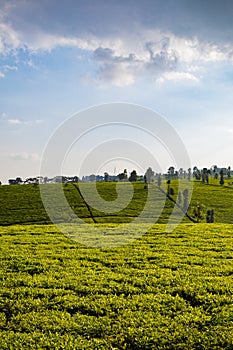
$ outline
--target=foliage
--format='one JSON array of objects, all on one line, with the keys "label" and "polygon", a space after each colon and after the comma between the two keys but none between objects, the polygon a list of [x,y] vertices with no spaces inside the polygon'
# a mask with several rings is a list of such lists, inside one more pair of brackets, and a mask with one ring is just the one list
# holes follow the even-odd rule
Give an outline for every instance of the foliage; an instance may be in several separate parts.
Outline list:
[{"label": "foliage", "polygon": [[205,206],[201,204],[198,201],[197,203],[193,203],[192,205],[191,212],[192,217],[198,222],[201,222],[205,220],[206,216],[206,210]]},{"label": "foliage", "polygon": [[129,245],[112,249],[100,249],[90,248],[71,241],[60,233],[51,225],[32,225],[4,227],[0,228],[0,346],[0,350],[39,349],[189,349],[232,349],[233,315],[232,295],[233,289],[232,275],[233,231],[232,225],[182,224],[173,233],[166,233],[164,225],[155,225],[146,235]]}]

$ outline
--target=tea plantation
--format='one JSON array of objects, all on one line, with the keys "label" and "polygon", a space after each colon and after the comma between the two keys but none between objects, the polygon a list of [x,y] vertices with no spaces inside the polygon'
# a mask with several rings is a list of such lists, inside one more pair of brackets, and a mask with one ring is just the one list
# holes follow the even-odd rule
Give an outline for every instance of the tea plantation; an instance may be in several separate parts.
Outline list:
[{"label": "tea plantation", "polygon": [[[23,224],[47,224],[51,222],[44,208],[40,194],[40,186],[36,185],[13,185],[9,186],[0,186],[0,225]],[[207,185],[197,181],[193,181],[193,191],[189,213],[192,215],[192,207],[199,203],[205,206],[205,210],[211,209],[215,209],[215,222],[228,223],[233,223],[233,217],[232,213],[233,185],[220,186],[217,180],[213,180]],[[134,192],[133,197],[129,204],[122,210],[114,214],[103,212],[97,209],[91,207],[91,213],[94,217],[96,223],[116,223],[129,222],[139,215],[143,209],[147,199],[148,190],[144,190],[144,183],[134,183],[133,188]],[[156,185],[149,185],[152,193],[149,205],[149,214],[154,215],[158,217],[157,223],[167,223],[174,208],[174,203],[166,198]],[[87,222],[93,222],[92,218],[85,202],[80,194],[78,184],[64,184],[63,189],[68,202],[74,213]],[[112,201],[117,198],[116,183],[96,183],[99,194],[106,201]],[[64,215],[64,207],[58,200],[55,208],[59,219],[66,222],[67,218]],[[49,189],[49,193],[54,192],[55,199],[60,184],[50,184],[41,186],[46,190]],[[172,180],[171,186],[174,190],[174,200],[177,201],[178,189],[178,180]],[[95,184],[89,183],[84,185],[85,191],[91,193]],[[183,189],[189,186],[188,181],[184,180],[181,183]],[[180,208],[175,208],[174,216],[180,214]],[[122,183],[118,185],[124,188],[126,184]],[[186,217],[183,222],[191,222]],[[164,183],[163,189],[167,190]]]},{"label": "tea plantation", "polygon": [[[233,349],[233,242],[232,187],[227,185],[222,187],[214,183],[207,185],[195,182],[192,203],[200,202],[207,208],[215,208],[216,223],[212,224],[199,223],[194,225],[187,218],[172,232],[167,232],[165,224],[174,207],[174,203],[167,198],[155,187],[154,192],[157,202],[150,204],[151,212],[156,211],[156,204],[165,200],[165,206],[157,222],[146,234],[126,245],[114,248],[92,248],[69,239],[51,224],[42,203],[38,186],[29,185],[21,186],[0,186],[0,350],[37,349],[133,349]],[[134,184],[134,197],[127,207],[118,214],[110,215],[88,207],[73,184],[64,185],[65,194],[74,212],[89,223],[104,230],[122,222],[129,222],[139,215],[147,198],[147,192],[143,184]],[[110,201],[117,197],[114,184],[98,184],[98,191],[104,199]],[[57,210],[62,220],[63,208],[57,203]],[[134,228],[139,234],[142,228],[140,224]],[[177,187],[174,181],[174,197],[177,197]],[[88,230],[87,224],[82,230]]]}]

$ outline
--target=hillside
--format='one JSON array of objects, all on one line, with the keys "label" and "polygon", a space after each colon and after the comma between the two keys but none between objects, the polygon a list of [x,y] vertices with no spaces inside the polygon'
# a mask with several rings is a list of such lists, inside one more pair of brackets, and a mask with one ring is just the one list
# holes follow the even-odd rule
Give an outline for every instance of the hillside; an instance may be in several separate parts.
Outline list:
[{"label": "hillside", "polygon": [[[135,183],[133,197],[126,207],[115,213],[107,213],[93,208],[101,203],[94,198],[93,191],[95,184],[85,184],[83,189],[87,196],[93,197],[93,207],[87,205],[77,184],[63,184],[64,192],[70,206],[77,215],[85,221],[94,225],[80,225],[81,239],[76,242],[60,232],[51,222],[42,204],[39,185],[0,186],[0,349],[55,349],[101,349],[105,350],[166,349],[233,349],[232,335],[233,329],[232,315],[233,271],[232,259],[233,253],[233,226],[225,223],[232,223],[232,185],[220,186],[212,181],[208,186],[195,181],[190,213],[197,202],[205,205],[205,209],[214,208],[217,224],[192,224],[186,216],[178,227],[171,233],[166,232],[166,224],[174,208],[174,203],[155,185],[150,185],[150,198],[144,183]],[[133,225],[128,238],[130,243],[121,246],[119,233],[115,238],[108,234],[107,239],[114,241],[105,248],[96,248],[98,242],[90,231],[90,227],[98,228],[104,233],[109,228],[119,227],[117,223],[130,222],[140,215],[146,203],[148,207],[147,214],[149,221],[154,214],[158,217],[158,222],[146,234],[142,234],[143,224]],[[59,184],[43,185],[44,196],[51,194],[57,199],[53,208],[58,222],[71,222],[58,195]],[[100,195],[110,207],[113,200],[117,199],[116,187],[114,183],[98,183],[97,188]],[[129,194],[129,188],[124,183],[119,185],[123,201]],[[174,191],[172,199],[177,200],[178,182],[172,180],[171,185]],[[176,207],[173,218],[179,217],[182,213],[180,208]],[[180,190],[186,188],[187,184],[184,180]],[[130,234],[134,235],[138,239],[130,240]],[[115,247],[115,240],[119,245]]]},{"label": "hillside", "polygon": [[[43,224],[51,223],[42,203],[39,186],[35,185],[12,185],[10,186],[0,186],[0,225],[21,224],[28,224],[32,223]],[[139,215],[143,209],[146,202],[148,193],[143,183],[135,183],[133,197],[129,204],[122,210],[116,213],[109,213],[107,210],[103,212],[91,207],[88,208],[78,189],[78,184],[67,184],[63,185],[65,195],[74,213],[87,222],[93,222],[93,218],[95,223],[108,223],[129,222]],[[233,189],[232,185],[221,186],[213,180],[207,185],[197,181],[193,181],[194,187],[189,215],[192,215],[192,207],[199,203],[203,204],[206,210],[211,209],[215,209],[215,222],[221,223],[233,223],[232,203],[233,195]],[[147,217],[154,216],[158,219],[156,223],[166,223],[168,220],[174,208],[174,203],[164,197],[156,185],[151,185],[150,189],[152,194],[148,204]],[[97,188],[100,195],[104,200],[110,203],[117,198],[116,187],[116,183],[97,183]],[[60,202],[56,200],[55,205],[56,215],[60,221],[66,221],[64,209]],[[44,190],[54,191],[55,199],[57,189],[59,185],[53,184],[43,185]],[[171,186],[175,192],[172,198],[177,199],[177,181],[173,180]],[[94,184],[88,183],[84,185],[86,192],[92,193]],[[174,218],[182,214],[179,208],[175,207]],[[125,183],[119,184],[123,189],[123,197],[127,192],[127,188],[124,193]],[[187,183],[184,179],[181,183],[183,188],[187,187]],[[184,218],[182,222],[189,222],[188,218]],[[163,208],[162,213],[159,212]]]}]

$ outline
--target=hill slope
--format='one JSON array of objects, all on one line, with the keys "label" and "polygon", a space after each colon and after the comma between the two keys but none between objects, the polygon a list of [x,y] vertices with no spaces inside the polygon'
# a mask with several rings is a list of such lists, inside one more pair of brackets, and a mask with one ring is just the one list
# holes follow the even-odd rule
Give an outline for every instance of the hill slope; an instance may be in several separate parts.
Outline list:
[{"label": "hill slope", "polygon": [[[40,195],[40,190],[39,186],[33,185],[13,185],[11,186],[0,186],[0,225],[40,223],[49,224],[50,220],[44,208]],[[141,213],[147,200],[147,191],[144,187],[144,183],[135,183],[133,197],[131,201],[124,209],[114,213],[109,213],[107,210],[103,212],[92,207],[88,208],[78,189],[78,184],[67,184],[63,185],[65,195],[72,209],[76,215],[88,222],[93,222],[93,217],[95,222],[99,223],[108,222],[129,222]],[[233,188],[229,186],[219,186],[214,180],[208,185],[204,185],[200,182],[194,181],[194,189],[191,204],[190,215],[192,215],[192,208],[198,202],[205,205],[205,209],[215,209],[215,221],[225,223],[233,223]],[[164,197],[156,185],[150,185],[153,193],[148,206],[147,217],[157,217],[157,223],[165,223],[169,220],[170,215],[174,208],[174,203]],[[117,198],[116,183],[97,183],[97,188],[100,195],[104,200],[110,203]],[[58,218],[62,221],[68,220],[64,214],[64,208],[57,200],[55,208]],[[48,185],[43,185],[43,188],[52,190],[56,199],[56,192],[59,185],[53,184]],[[175,193],[172,197],[177,201],[177,181],[173,180],[171,185]],[[88,183],[84,185],[86,191],[91,194],[95,184]],[[175,207],[174,219],[181,214],[180,208]],[[187,184],[184,179],[181,187],[185,188]],[[121,188],[126,188],[125,184],[120,184]],[[184,218],[183,222],[189,222],[188,218]],[[93,206],[98,205],[98,201]],[[161,208],[163,208],[162,212],[160,213]]]}]

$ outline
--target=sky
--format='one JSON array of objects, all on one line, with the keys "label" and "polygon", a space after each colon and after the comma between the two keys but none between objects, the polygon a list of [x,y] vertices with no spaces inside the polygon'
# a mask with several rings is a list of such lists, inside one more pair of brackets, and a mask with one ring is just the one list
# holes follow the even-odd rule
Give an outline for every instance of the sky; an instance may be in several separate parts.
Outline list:
[{"label": "sky", "polygon": [[[24,178],[39,175],[41,161],[45,147],[55,130],[74,114],[96,105],[120,102],[139,105],[154,111],[165,118],[179,134],[189,155],[192,166],[209,167],[215,164],[221,167],[233,166],[233,97],[233,2],[229,0],[175,0],[147,0],[143,1],[135,0],[86,0],[59,0],[0,0],[0,181],[6,183],[8,179],[18,176]],[[124,157],[124,152],[116,159],[99,165],[100,172],[122,172],[124,167],[132,168],[136,165],[135,161],[130,165]],[[91,147],[88,140],[82,145],[73,148],[70,163],[82,156],[85,148],[93,149],[97,136],[93,133]],[[166,157],[159,147],[150,151],[156,153],[157,161],[161,163],[164,171],[170,165],[171,159],[162,162],[161,157]],[[76,169],[68,165],[65,169],[66,175],[75,175]],[[89,164],[84,171],[88,173],[96,170]],[[136,135],[128,129],[128,134],[133,140]],[[138,171],[144,171],[138,163]],[[118,135],[125,133],[119,128]],[[110,127],[108,137],[113,132]]]}]

